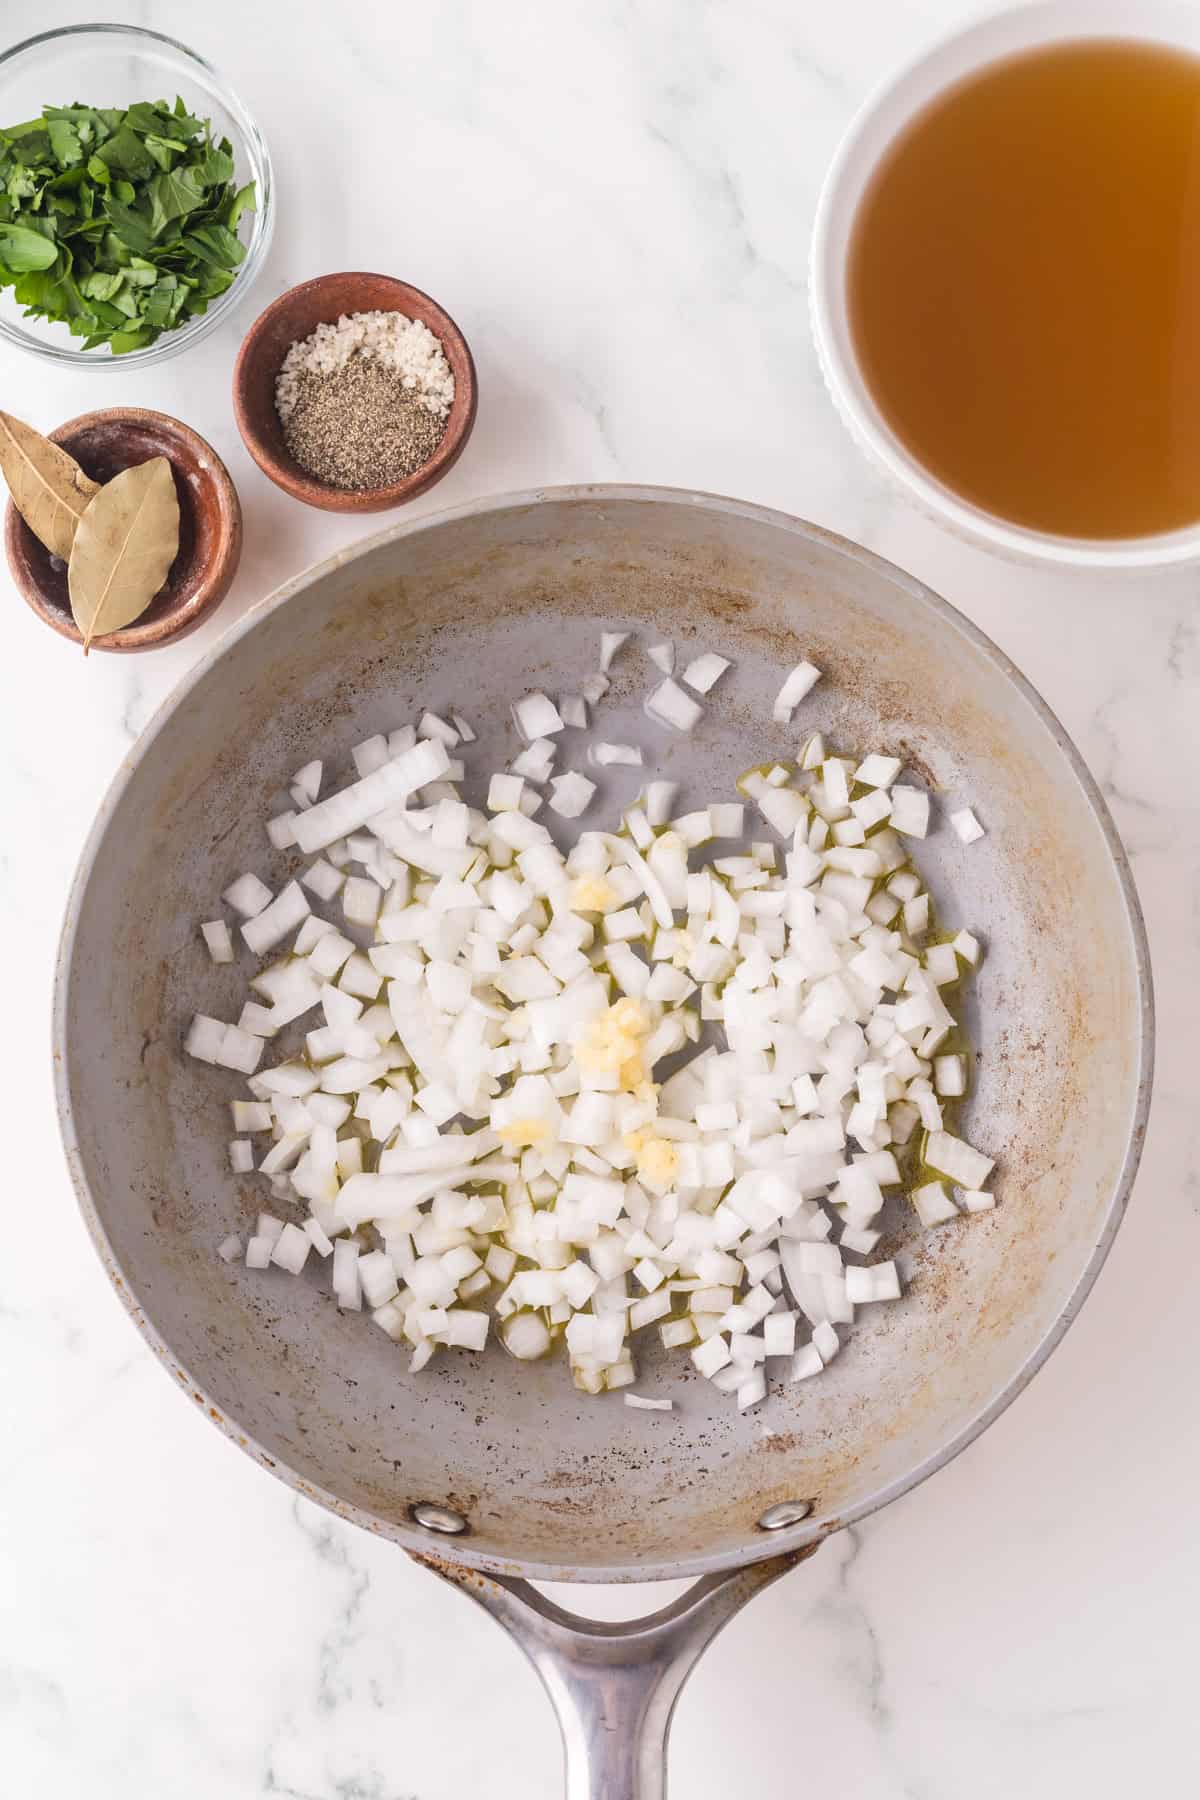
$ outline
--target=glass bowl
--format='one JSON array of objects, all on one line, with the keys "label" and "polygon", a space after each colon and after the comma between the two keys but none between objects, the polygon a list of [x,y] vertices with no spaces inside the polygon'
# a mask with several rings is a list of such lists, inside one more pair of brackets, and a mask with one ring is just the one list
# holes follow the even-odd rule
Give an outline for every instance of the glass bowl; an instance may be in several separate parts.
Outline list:
[{"label": "glass bowl", "polygon": [[215,137],[228,137],[234,152],[236,185],[255,181],[258,211],[243,214],[239,234],[248,251],[230,288],[210,302],[208,310],[144,348],[115,356],[105,344],[85,351],[61,323],[25,318],[10,289],[0,290],[0,341],[60,365],[107,372],[163,362],[209,335],[249,293],[267,256],[274,224],[274,196],[271,164],[265,141],[247,110],[221,74],[188,47],[156,31],[119,24],[93,24],[58,29],[29,38],[0,55],[0,125],[36,117],[45,105],[129,106],[136,101],[173,100],[178,93],[193,114],[211,119]]}]

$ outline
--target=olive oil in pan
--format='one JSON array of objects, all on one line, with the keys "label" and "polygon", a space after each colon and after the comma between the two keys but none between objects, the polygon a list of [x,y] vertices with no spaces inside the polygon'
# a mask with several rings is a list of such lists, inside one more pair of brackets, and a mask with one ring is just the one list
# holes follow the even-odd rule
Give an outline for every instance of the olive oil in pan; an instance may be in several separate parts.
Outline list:
[{"label": "olive oil in pan", "polygon": [[874,176],[853,223],[847,297],[854,348],[866,383],[891,430],[926,470],[965,500],[1007,520],[1055,535],[1104,539],[1167,532],[1200,520],[1200,58],[1140,42],[1090,39],[1024,53],[968,78],[934,101],[901,135]]}]

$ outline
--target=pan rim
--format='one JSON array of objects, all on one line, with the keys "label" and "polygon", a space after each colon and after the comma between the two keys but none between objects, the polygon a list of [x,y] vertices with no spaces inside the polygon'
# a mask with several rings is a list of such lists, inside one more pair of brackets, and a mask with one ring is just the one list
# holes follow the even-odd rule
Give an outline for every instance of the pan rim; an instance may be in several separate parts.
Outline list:
[{"label": "pan rim", "polygon": [[[1012,661],[980,628],[934,590],[896,565],[835,532],[780,510],[705,491],[622,483],[547,486],[483,497],[387,526],[292,577],[254,605],[221,635],[161,702],[110,782],[82,848],[70,887],[56,957],[52,1007],[52,1063],[60,1133],[80,1211],[101,1263],[134,1324],[165,1368],[232,1442],[298,1493],[420,1558],[436,1548],[439,1559],[488,1573],[555,1581],[614,1583],[688,1578],[735,1569],[787,1554],[871,1515],[945,1467],[1007,1409],[1043,1365],[1080,1312],[1123,1220],[1142,1153],[1151,1102],[1155,1043],[1155,1007],[1147,931],[1129,860],[1100,788],[1057,715]],[[929,1457],[835,1517],[814,1517],[797,1526],[733,1548],[638,1562],[576,1566],[484,1552],[467,1537],[432,1540],[417,1526],[391,1523],[307,1480],[267,1451],[196,1382],[144,1311],[111,1245],[93,1200],[73,1125],[67,1022],[70,975],[83,898],[113,816],[139,764],[183,701],[244,637],[301,591],[379,547],[461,520],[497,512],[531,510],[547,503],[613,504],[624,501],[691,507],[770,526],[829,547],[892,581],[978,650],[998,676],[1016,689],[1050,734],[1102,832],[1117,875],[1130,938],[1138,1000],[1137,1078],[1126,1152],[1095,1245],[1057,1318],[998,1394]]]}]

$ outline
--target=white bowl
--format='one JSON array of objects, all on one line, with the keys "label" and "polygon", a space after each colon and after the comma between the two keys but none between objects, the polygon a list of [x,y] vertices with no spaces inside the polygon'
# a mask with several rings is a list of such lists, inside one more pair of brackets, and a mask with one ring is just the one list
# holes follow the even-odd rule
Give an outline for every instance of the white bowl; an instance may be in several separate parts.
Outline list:
[{"label": "white bowl", "polygon": [[949,86],[1006,57],[1050,43],[1073,39],[1122,38],[1153,42],[1200,54],[1200,8],[1167,0],[1039,0],[981,20],[939,41],[878,90],[860,109],[834,157],[819,200],[811,252],[810,287],[812,329],[821,366],[836,407],[858,445],[929,513],[959,531],[1006,553],[1089,569],[1131,569],[1174,564],[1200,557],[1200,523],[1168,533],[1124,539],[1078,539],[1030,530],[972,505],[933,476],[903,445],[881,414],[864,379],[853,348],[846,304],[847,252],[859,204],[886,151],[914,117]]}]

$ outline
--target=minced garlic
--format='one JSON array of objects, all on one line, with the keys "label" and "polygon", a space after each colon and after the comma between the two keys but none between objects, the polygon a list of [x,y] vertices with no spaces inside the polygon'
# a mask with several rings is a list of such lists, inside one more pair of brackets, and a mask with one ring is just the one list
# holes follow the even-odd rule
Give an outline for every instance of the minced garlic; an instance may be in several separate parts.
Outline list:
[{"label": "minced garlic", "polygon": [[621,1087],[636,1090],[647,1078],[641,1058],[641,1040],[648,1031],[650,1022],[644,1008],[634,999],[625,996],[591,1021],[577,1050],[577,1058],[580,1068],[594,1074],[616,1073]]},{"label": "minced garlic", "polygon": [[572,910],[579,912],[606,912],[618,904],[619,897],[611,884],[594,875],[583,875],[576,879],[570,891],[570,905]]},{"label": "minced garlic", "polygon": [[505,1146],[511,1149],[523,1149],[532,1148],[544,1142],[549,1134],[549,1125],[545,1119],[533,1116],[511,1120],[498,1128],[498,1135]]},{"label": "minced garlic", "polygon": [[695,935],[686,928],[677,928],[673,935],[673,952],[671,958],[672,966],[678,969],[685,970],[697,947]]},{"label": "minced garlic", "polygon": [[679,1159],[675,1146],[670,1140],[642,1131],[628,1133],[623,1141],[626,1148],[636,1156],[636,1167],[638,1178],[654,1187],[665,1189],[672,1184],[678,1169]]}]

